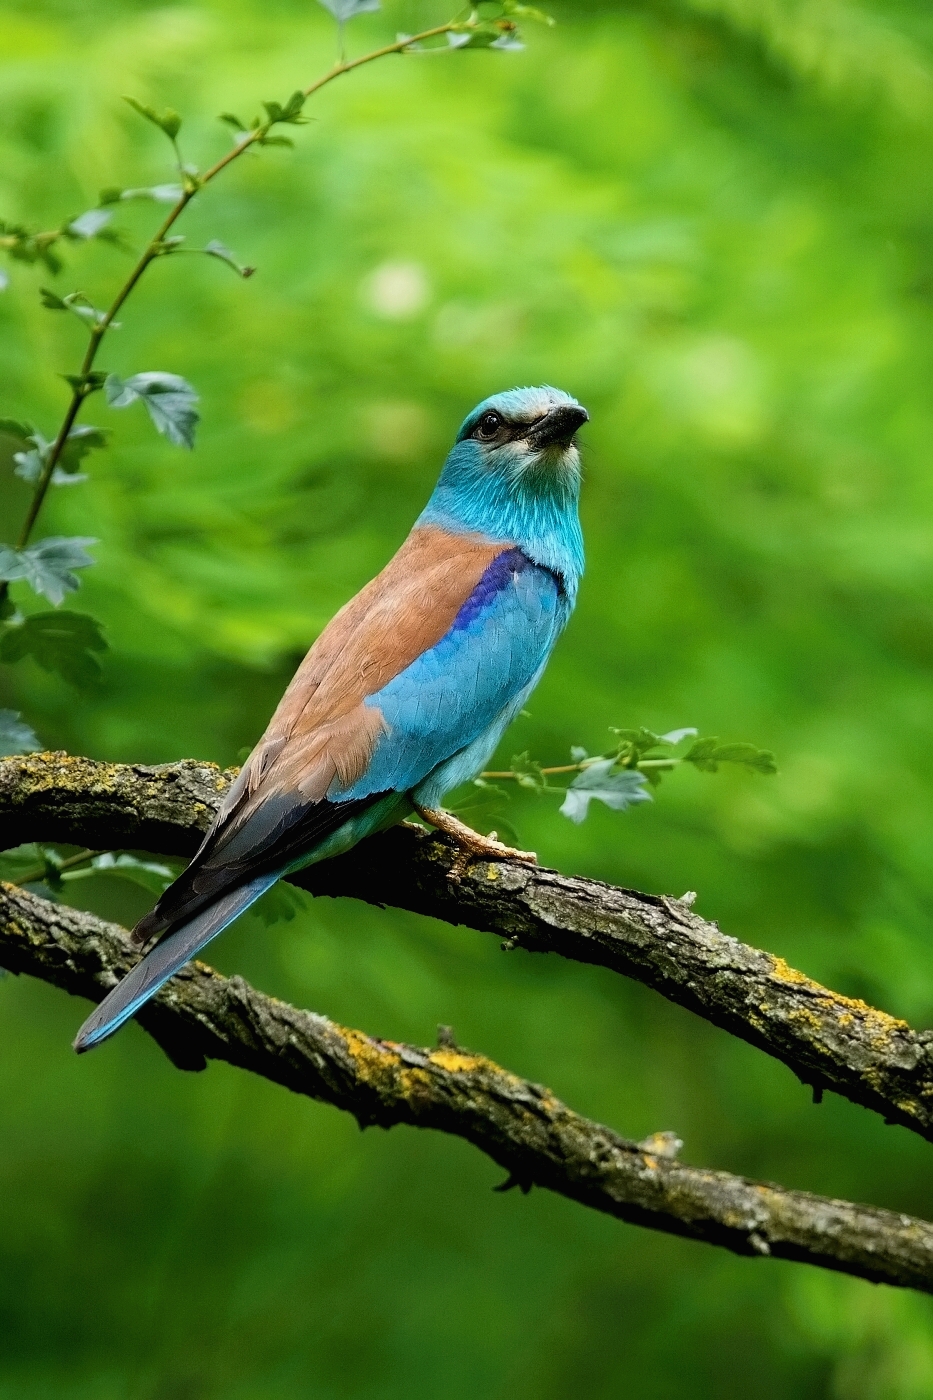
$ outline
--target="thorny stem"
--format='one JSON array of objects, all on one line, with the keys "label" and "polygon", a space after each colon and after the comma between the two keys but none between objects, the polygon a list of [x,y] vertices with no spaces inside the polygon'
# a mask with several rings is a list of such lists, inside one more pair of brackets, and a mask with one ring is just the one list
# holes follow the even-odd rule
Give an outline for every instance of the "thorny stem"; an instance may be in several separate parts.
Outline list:
[{"label": "thorny stem", "polygon": [[[90,378],[100,346],[120,310],[152,262],[167,251],[164,244],[167,235],[195,195],[251,147],[263,141],[275,123],[271,120],[253,130],[201,175],[193,177],[183,172],[184,185],[183,192],[147,245],[108,309],[91,331],[87,348],[73,386],[71,400],[38,479],[31,503],[17,541],[17,550],[23,549],[27,544],[47,494],[56,467],[85,400],[99,387]],[[306,99],[337,78],[375,60],[413,48],[417,44],[463,28],[466,22],[451,21],[397,41],[352,60],[341,59],[332,69],[302,91]],[[0,605],[5,601],[10,584],[3,580],[0,584]]]}]

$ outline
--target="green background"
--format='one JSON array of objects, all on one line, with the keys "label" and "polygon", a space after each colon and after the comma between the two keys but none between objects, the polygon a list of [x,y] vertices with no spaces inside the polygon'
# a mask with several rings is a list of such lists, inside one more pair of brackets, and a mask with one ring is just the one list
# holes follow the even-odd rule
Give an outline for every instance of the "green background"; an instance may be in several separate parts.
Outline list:
[{"label": "green background", "polygon": [[[102,758],[153,762],[188,756],[230,763],[257,737],[298,658],[335,609],[387,559],[422,506],[460,418],[485,394],[518,383],[555,382],[588,405],[583,514],[590,563],[577,612],[540,688],[504,746],[562,763],[571,743],[603,748],[608,725],[685,726],[774,749],[780,775],[675,773],[652,805],[570,826],[551,799],[518,794],[508,820],[548,864],[653,891],[699,890],[698,911],[822,980],[926,1026],[933,1022],[933,473],[933,23],[925,0],[636,0],[558,5],[559,27],[529,31],[527,51],[387,60],[326,89],[292,150],[248,156],[196,202],[183,227],[193,245],[218,237],[260,271],[246,283],[211,259],[179,257],[154,267],[103,352],[105,369],[183,373],[201,392],[203,421],[193,455],[156,438],[140,406],[118,414],[94,398],[85,418],[113,430],[112,449],[89,458],[89,483],[55,492],[39,532],[99,537],[75,605],[103,620],[111,646],[99,689],[81,695],[28,663],[0,671],[0,703],[22,710],[46,744]],[[626,1226],[543,1192],[493,1194],[501,1173],[464,1143],[408,1130],[358,1132],[353,1121],[223,1066],[182,1076],[135,1026],[80,1062],[68,1047],[85,1008],[43,984],[8,978],[0,989],[0,1398],[14,1400],[576,1400],[772,1397],[892,1400],[933,1398],[933,1301],[795,1265],[751,1260]],[[246,917],[212,949],[215,963],[273,993],[379,1035],[430,1044],[437,1024],[628,1136],[675,1128],[687,1160],[933,1217],[930,1147],[833,1096],[817,1108],[789,1071],[637,986],[592,968],[500,951],[496,939],[397,913],[323,900],[289,923]],[[4,0],[0,7],[0,215],[48,228],[94,204],[101,187],[171,180],[168,146],[120,101],[123,93],[183,112],[185,156],[206,164],[229,142],[215,114],[284,98],[333,59],[333,25],[314,0],[204,0],[204,4]],[[29,417],[51,436],[81,349],[80,323],[39,308],[45,271],[10,263],[11,287],[0,295],[0,414]],[[74,249],[54,287],[106,301],[130,260],[97,245]],[[347,30],[354,53],[448,15],[431,4],[391,1]],[[71,887],[100,912],[129,921],[145,908],[144,892],[103,880]],[[11,538],[27,497],[0,463],[0,533]],[[137,246],[160,208],[122,205],[116,221]]]}]

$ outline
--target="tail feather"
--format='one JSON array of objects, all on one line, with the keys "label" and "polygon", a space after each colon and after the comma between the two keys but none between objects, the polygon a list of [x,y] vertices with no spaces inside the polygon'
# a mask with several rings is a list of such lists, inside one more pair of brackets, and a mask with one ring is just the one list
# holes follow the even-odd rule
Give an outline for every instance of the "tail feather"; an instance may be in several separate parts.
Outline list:
[{"label": "tail feather", "polygon": [[85,1022],[74,1042],[74,1049],[80,1053],[95,1046],[112,1034],[158,992],[165,982],[257,899],[279,878],[279,872],[262,875],[222,895],[216,902],[170,933],[159,943],[113,988]]}]

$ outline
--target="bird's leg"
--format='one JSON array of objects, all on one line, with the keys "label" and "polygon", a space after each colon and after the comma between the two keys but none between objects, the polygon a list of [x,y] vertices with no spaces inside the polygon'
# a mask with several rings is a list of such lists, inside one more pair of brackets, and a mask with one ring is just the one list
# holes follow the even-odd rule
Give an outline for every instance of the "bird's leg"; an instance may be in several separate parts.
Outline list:
[{"label": "bird's leg", "polygon": [[494,832],[487,837],[480,834],[444,810],[427,808],[413,801],[414,809],[421,818],[431,826],[449,836],[459,849],[448,877],[456,883],[461,880],[471,858],[505,860],[517,860],[537,864],[536,853],[516,849],[497,841]]}]

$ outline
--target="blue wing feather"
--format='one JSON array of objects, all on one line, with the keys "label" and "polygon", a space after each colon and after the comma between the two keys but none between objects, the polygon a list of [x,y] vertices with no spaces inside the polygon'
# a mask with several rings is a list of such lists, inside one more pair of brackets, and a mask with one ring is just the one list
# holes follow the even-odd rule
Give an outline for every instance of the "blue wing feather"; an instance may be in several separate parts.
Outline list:
[{"label": "blue wing feather", "polygon": [[494,742],[536,681],[569,614],[569,605],[557,576],[514,549],[506,551],[492,564],[444,637],[365,702],[380,709],[388,727],[378,743],[365,775],[349,788],[327,794],[331,799],[347,800],[378,792],[415,790],[433,772],[459,754],[477,744],[475,773],[486,759],[482,738],[488,734]]}]

